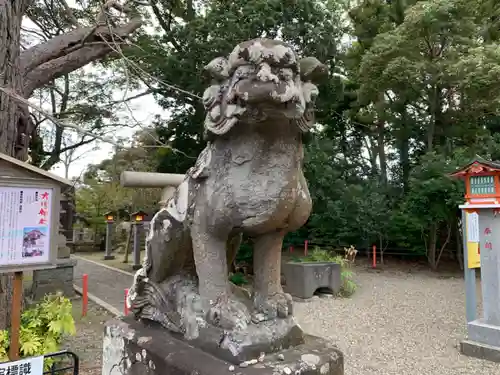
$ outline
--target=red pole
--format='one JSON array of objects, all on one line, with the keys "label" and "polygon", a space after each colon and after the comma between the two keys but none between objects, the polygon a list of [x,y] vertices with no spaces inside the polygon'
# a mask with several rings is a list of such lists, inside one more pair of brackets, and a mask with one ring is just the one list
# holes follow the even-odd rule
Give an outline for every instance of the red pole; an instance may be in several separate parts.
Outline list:
[{"label": "red pole", "polygon": [[372,259],[372,268],[376,268],[376,245],[373,245],[372,250],[373,248]]},{"label": "red pole", "polygon": [[125,291],[124,296],[125,294],[124,303],[124,314],[125,316],[128,315],[128,308],[127,301],[129,290],[130,289],[125,289]]},{"label": "red pole", "polygon": [[87,274],[83,274],[82,279],[82,316],[86,316],[87,315],[88,303],[88,276]]},{"label": "red pole", "polygon": [[308,240],[305,240],[304,243],[304,256],[307,257],[308,253]]},{"label": "red pole", "polygon": [[289,249],[289,253],[293,253],[293,246],[290,246]]}]

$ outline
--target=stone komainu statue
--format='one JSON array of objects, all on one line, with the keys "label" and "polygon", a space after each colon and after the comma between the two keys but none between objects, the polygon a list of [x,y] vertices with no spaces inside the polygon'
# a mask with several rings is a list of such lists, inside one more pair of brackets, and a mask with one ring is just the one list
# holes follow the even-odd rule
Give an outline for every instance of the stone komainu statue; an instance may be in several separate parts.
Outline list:
[{"label": "stone komainu statue", "polygon": [[[174,195],[152,220],[146,246],[146,256],[142,268],[136,273],[127,304],[136,317],[158,322],[171,331],[183,333],[188,340],[198,338],[202,329],[216,329],[232,334],[232,343],[238,342],[237,333],[253,332],[254,338],[267,329],[273,336],[286,335],[293,323],[291,296],[283,292],[280,281],[281,248],[284,235],[301,227],[309,217],[312,203],[302,169],[303,155],[302,137],[314,124],[313,107],[318,90],[314,83],[327,74],[327,68],[313,57],[299,59],[293,48],[284,42],[265,39],[256,39],[239,44],[227,58],[216,58],[204,67],[214,80],[202,97],[207,113],[204,125],[208,143]],[[228,266],[234,257],[243,233],[254,239],[254,280],[252,296],[246,299],[235,293],[228,279]]]}]

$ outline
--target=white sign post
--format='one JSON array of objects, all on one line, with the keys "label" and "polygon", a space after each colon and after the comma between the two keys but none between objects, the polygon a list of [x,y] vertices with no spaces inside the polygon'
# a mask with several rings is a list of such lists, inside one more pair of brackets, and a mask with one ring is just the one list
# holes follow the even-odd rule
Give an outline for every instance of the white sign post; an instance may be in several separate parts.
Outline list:
[{"label": "white sign post", "polygon": [[11,362],[0,363],[0,375],[42,375],[44,367],[44,356],[39,356],[37,357],[33,357]]},{"label": "white sign post", "polygon": [[[58,200],[54,199],[55,189],[50,187],[24,187],[12,186],[0,186],[0,272],[14,272],[14,277],[12,295],[12,305],[9,356],[11,360],[19,359],[19,337],[21,317],[23,278],[23,270],[31,269],[32,270],[50,267],[54,257],[54,230],[53,225],[54,217],[58,219]],[[27,375],[12,372],[4,375]]]},{"label": "white sign post", "polygon": [[0,187],[0,267],[17,268],[50,263],[51,227],[51,219],[53,208],[54,189],[49,188],[5,187]]},{"label": "white sign post", "polygon": [[[61,195],[61,189],[73,186],[72,182],[2,153],[0,153],[0,274],[7,273],[14,274],[12,296],[9,359],[14,361],[19,359],[19,334],[20,328],[23,287],[23,272],[55,268],[57,264],[57,237],[59,230]],[[22,375],[12,373],[8,375]]]}]

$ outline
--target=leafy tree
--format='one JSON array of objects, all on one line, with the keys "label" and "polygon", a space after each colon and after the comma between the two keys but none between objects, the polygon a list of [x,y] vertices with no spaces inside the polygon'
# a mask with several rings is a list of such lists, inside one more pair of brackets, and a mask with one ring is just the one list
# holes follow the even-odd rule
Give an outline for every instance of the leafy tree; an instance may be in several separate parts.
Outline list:
[{"label": "leafy tree", "polygon": [[[341,23],[342,3],[328,0],[314,1],[294,1],[260,0],[251,2],[243,1],[212,0],[204,3],[203,9],[187,8],[185,12],[178,12],[177,19],[164,19],[161,5],[153,5],[152,9],[161,27],[160,34],[153,36],[142,36],[138,41],[138,49],[129,52],[130,60],[139,63],[149,75],[144,79],[158,99],[158,103],[169,112],[168,118],[158,118],[156,122],[157,130],[161,141],[182,152],[163,149],[158,152],[158,171],[174,173],[184,173],[194,162],[198,154],[204,146],[202,123],[205,115],[200,98],[209,81],[198,77],[207,63],[215,57],[227,55],[241,41],[259,37],[280,38],[293,44],[304,54],[313,55],[329,64],[332,73],[337,71],[338,42],[345,28]],[[325,91],[330,99],[342,93],[341,82],[334,78],[324,83]],[[319,113],[319,123],[327,122],[330,118],[329,112]]]},{"label": "leafy tree", "polygon": [[[82,6],[72,10],[64,0],[47,2],[34,0],[0,0],[0,87],[0,152],[10,155],[22,160],[27,160],[30,146],[30,138],[36,129],[30,113],[27,99],[31,97],[35,90],[48,85],[56,79],[64,76],[92,62],[103,58],[116,49],[117,41],[124,43],[128,37],[142,25],[142,19],[137,11],[130,8],[124,8],[114,1],[109,1],[104,4],[98,1],[79,1]],[[12,285],[12,277],[0,276],[0,329],[8,326]],[[46,36],[51,30],[55,30],[50,39],[33,45],[30,40],[23,40],[22,32],[24,18],[29,18]],[[119,11],[119,15],[113,16],[113,9]]]},{"label": "leafy tree", "polygon": [[[116,152],[112,158],[89,168],[86,175],[88,184],[79,193],[88,194],[112,189],[123,169],[150,170],[183,174],[192,164],[205,143],[202,133],[204,113],[200,98],[208,82],[199,75],[204,65],[214,57],[228,54],[235,45],[243,40],[264,36],[288,41],[304,54],[314,55],[328,64],[331,76],[321,84],[317,107],[317,125],[306,147],[305,171],[313,200],[313,212],[306,226],[287,236],[288,243],[299,244],[306,238],[329,247],[354,244],[360,248],[375,243],[381,248],[400,246],[412,253],[425,255],[431,267],[436,269],[447,252],[454,249],[460,241],[457,232],[457,206],[463,198],[463,188],[460,182],[449,179],[447,174],[476,154],[495,159],[500,155],[499,89],[498,17],[500,6],[493,1],[437,0],[361,0],[348,9],[346,3],[329,1],[244,1],[207,0],[201,8],[195,2],[173,2],[159,0],[148,5],[155,18],[155,33],[138,33],[133,47],[123,50],[131,84],[143,83],[166,112],[156,117],[149,132],[169,147],[162,147],[145,133],[134,140],[131,150]],[[114,190],[115,204],[109,197],[107,205],[139,202],[141,197],[131,197],[132,188],[122,195]],[[89,212],[97,206],[95,202],[92,207],[81,207]],[[343,43],[347,32],[349,43]]]},{"label": "leafy tree", "polygon": [[391,220],[392,237],[395,241],[399,240],[401,244],[414,248],[416,252],[425,254],[432,269],[437,269],[443,253],[452,238],[458,221],[458,206],[463,200],[464,191],[461,181],[452,180],[446,173],[451,173],[468,160],[462,155],[456,155],[451,159],[444,159],[442,155],[435,153],[428,153],[421,158],[421,164],[413,170],[410,176],[410,189],[400,204],[399,209]]},{"label": "leafy tree", "polygon": [[103,223],[103,216],[105,212],[110,211],[126,210],[131,213],[140,210],[151,212],[156,211],[161,195],[161,189],[143,189],[125,188],[120,185],[120,176],[123,171],[131,170],[144,172],[153,171],[155,166],[153,163],[155,154],[157,149],[146,147],[153,145],[154,131],[144,130],[136,133],[133,139],[132,147],[116,151],[110,159],[105,159],[101,163],[88,166],[81,183],[77,185],[76,195],[77,201],[77,211],[87,217],[94,223]]}]

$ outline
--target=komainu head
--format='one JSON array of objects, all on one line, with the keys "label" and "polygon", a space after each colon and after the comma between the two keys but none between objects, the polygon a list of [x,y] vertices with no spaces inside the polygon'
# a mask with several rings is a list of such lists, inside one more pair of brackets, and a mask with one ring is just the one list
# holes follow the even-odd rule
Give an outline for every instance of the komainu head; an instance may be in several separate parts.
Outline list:
[{"label": "komainu head", "polygon": [[281,41],[266,39],[255,39],[238,44],[228,57],[218,57],[204,67],[213,80],[212,85],[204,91],[203,100],[207,113],[205,121],[205,129],[207,133],[215,136],[225,134],[238,122],[249,123],[269,120],[278,121],[290,121],[302,131],[307,132],[314,123],[314,103],[318,90],[315,84],[328,75],[326,67],[313,57],[299,58],[292,46]]}]

